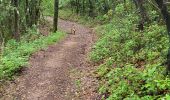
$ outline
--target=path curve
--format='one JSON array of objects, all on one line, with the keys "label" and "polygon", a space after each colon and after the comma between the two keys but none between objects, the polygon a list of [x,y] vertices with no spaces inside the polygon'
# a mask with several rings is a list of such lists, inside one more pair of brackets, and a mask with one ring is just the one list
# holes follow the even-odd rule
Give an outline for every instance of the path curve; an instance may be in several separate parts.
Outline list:
[{"label": "path curve", "polygon": [[[96,85],[93,79],[88,76],[88,78],[83,77],[79,77],[80,74],[75,74],[79,71],[80,73],[84,71],[85,73],[90,70],[90,68],[86,62],[87,53],[88,53],[93,43],[94,39],[94,34],[92,34],[90,29],[82,25],[73,22],[61,20],[59,20],[59,28],[64,31],[68,33],[69,33],[73,23],[74,25],[75,23],[76,30],[76,34],[74,35],[69,35],[62,41],[61,42],[51,46],[46,50],[42,50],[36,53],[31,57],[29,63],[31,64],[23,71],[22,75],[17,78],[14,83],[9,85],[10,87],[5,91],[7,92],[2,99],[3,100],[95,100],[96,98],[96,94],[94,93],[95,89],[90,88],[95,86],[97,86]],[[85,96],[79,96],[83,94],[81,93],[79,94],[77,91],[77,87],[75,84],[75,79],[71,77],[77,77],[77,75],[80,80],[84,80],[83,84],[86,84],[86,87],[83,87],[83,91],[86,91],[83,95]],[[47,19],[52,22],[52,18],[48,17]],[[75,75],[70,75],[73,74]]]}]

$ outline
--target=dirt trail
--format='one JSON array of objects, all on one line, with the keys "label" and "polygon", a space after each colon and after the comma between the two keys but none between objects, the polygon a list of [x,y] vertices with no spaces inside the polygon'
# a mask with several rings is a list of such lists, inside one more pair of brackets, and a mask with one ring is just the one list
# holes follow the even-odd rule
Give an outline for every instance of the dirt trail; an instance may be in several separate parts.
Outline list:
[{"label": "dirt trail", "polygon": [[[34,54],[30,59],[29,63],[30,63],[28,67],[23,70],[22,75],[19,76],[14,82],[10,84],[6,91],[5,95],[0,99],[5,100],[95,100],[97,99],[97,95],[95,92],[97,84],[96,85],[95,79],[90,76],[92,75],[88,75],[92,69],[86,61],[87,54],[89,51],[92,44],[93,44],[94,34],[92,34],[90,29],[86,27],[76,23],[68,21],[60,20],[59,21],[59,28],[64,31],[69,32],[72,26],[72,24],[75,24],[76,28],[76,34],[74,35],[69,35],[62,41],[61,42],[51,46],[46,50],[42,50]],[[52,21],[52,18],[48,18],[49,21]]]}]

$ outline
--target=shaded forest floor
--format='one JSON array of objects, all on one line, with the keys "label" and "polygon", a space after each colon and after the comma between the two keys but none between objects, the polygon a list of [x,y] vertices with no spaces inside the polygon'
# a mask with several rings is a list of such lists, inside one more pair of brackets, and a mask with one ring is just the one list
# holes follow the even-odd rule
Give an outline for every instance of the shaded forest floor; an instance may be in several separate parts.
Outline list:
[{"label": "shaded forest floor", "polygon": [[[98,85],[95,78],[91,75],[91,71],[95,68],[91,66],[87,59],[87,55],[88,53],[91,49],[91,47],[95,40],[95,36],[91,29],[79,24],[73,22],[61,20],[59,20],[59,29],[68,33],[69,33],[73,24],[75,24],[76,29],[76,33],[75,35],[71,34],[68,34],[66,38],[60,42],[50,46],[49,47],[48,49],[42,50],[32,55],[29,62],[29,66],[23,69],[20,76],[16,78],[16,80],[6,85],[5,90],[3,94],[2,100],[58,100],[93,100],[97,99],[98,95],[97,96],[96,90]],[[49,23],[52,23],[52,18],[48,16],[47,20],[48,18]],[[47,30],[44,30],[46,35],[47,34]]]}]

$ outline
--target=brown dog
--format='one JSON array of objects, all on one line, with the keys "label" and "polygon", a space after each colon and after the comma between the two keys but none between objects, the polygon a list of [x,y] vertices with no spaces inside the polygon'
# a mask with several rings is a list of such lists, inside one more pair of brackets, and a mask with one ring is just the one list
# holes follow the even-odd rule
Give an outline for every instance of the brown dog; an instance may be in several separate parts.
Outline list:
[{"label": "brown dog", "polygon": [[74,34],[75,36],[76,30],[75,25],[73,23],[71,29],[71,34]]}]

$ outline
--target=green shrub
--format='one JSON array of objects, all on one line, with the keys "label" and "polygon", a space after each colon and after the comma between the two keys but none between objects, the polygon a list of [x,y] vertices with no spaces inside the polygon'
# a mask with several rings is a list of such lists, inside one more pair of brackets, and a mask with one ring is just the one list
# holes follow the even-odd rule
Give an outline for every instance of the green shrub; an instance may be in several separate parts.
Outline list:
[{"label": "green shrub", "polygon": [[29,58],[31,54],[43,48],[45,48],[49,45],[54,43],[58,41],[62,38],[63,38],[65,34],[60,32],[48,34],[50,35],[46,37],[44,36],[42,36],[35,32],[34,36],[31,32],[32,35],[29,36],[30,39],[33,35],[33,37],[37,34],[39,38],[37,38],[34,40],[28,40],[28,36],[27,38],[22,38],[20,42],[16,42],[15,40],[9,40],[6,45],[1,55],[0,62],[0,80],[5,79],[12,78],[12,76],[16,74],[20,68],[21,69],[24,65],[25,67],[28,63]]},{"label": "green shrub", "polygon": [[[166,30],[165,26],[155,23],[151,23],[150,26],[146,27],[143,32],[136,31],[136,22],[138,22],[135,12],[134,14],[127,14],[122,17],[119,16],[122,13],[114,15],[111,23],[102,26],[96,29],[102,29],[102,31],[99,36],[100,36],[98,41],[94,46],[92,51],[90,55],[91,60],[95,63],[100,64],[96,71],[101,85],[99,89],[100,94],[103,95],[103,99],[107,97],[107,100],[123,100],[121,99],[130,100],[143,100],[164,99],[168,99],[170,95],[170,78],[163,75],[165,67],[160,65],[166,61],[166,57],[169,43],[167,34],[165,30]],[[119,13],[123,11],[121,5],[116,9]]]}]

